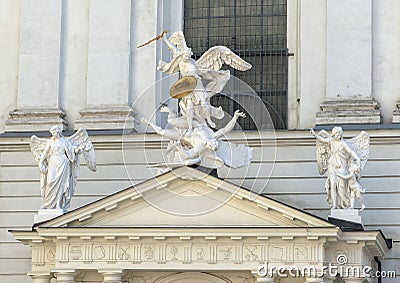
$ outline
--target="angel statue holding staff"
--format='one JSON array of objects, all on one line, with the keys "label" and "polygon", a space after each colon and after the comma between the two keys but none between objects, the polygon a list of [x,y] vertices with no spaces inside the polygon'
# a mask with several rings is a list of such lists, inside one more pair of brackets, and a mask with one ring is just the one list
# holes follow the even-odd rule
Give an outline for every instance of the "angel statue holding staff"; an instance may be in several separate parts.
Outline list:
[{"label": "angel statue holding staff", "polygon": [[363,191],[359,182],[364,167],[368,158],[370,140],[368,135],[364,130],[357,136],[349,140],[343,140],[343,131],[341,127],[334,127],[329,135],[324,129],[317,134],[311,128],[310,133],[317,139],[317,157],[319,173],[322,175],[327,171],[328,175],[325,185],[327,193],[328,202],[331,208],[338,209],[354,208],[354,198],[357,197],[360,201],[362,205],[362,210],[365,207],[360,194]]},{"label": "angel statue holding staff", "polygon": [[74,193],[77,182],[77,178],[79,173],[79,156],[81,153],[84,155],[86,163],[90,170],[96,171],[96,164],[93,145],[86,131],[81,128],[73,135],[69,137],[64,137],[61,133],[61,128],[56,125],[50,128],[51,139],[43,139],[33,135],[30,141],[30,146],[40,170],[40,188],[43,201],[42,209],[59,209],[66,210],[69,208],[71,199]]},{"label": "angel statue holding staff", "polygon": [[[193,120],[205,120],[211,127],[215,128],[215,124],[211,121],[211,117],[223,119],[224,113],[221,107],[217,108],[210,104],[210,98],[215,94],[221,92],[230,77],[230,71],[219,71],[224,63],[238,70],[245,71],[253,67],[230,50],[230,49],[224,46],[216,46],[211,48],[207,51],[196,61],[191,58],[193,54],[191,49],[187,47],[184,35],[182,31],[178,31],[173,33],[169,39],[165,38],[165,33],[162,34],[162,38],[173,55],[172,60],[168,63],[160,61],[158,68],[161,71],[170,74],[179,72],[182,77],[177,83],[191,79],[194,81],[193,90],[174,98],[181,98],[180,105],[185,122],[188,135],[192,134],[193,126]],[[204,87],[203,80],[209,81]]]}]

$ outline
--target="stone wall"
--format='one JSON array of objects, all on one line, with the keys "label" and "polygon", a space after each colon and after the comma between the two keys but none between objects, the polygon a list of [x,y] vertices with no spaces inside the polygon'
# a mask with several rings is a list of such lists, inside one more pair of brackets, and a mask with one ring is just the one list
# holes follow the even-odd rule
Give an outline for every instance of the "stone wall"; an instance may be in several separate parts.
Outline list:
[{"label": "stone wall", "polygon": [[[32,113],[32,108],[47,109],[52,117],[60,123],[65,122],[69,130],[76,128],[76,123],[90,127],[97,124],[104,128],[116,128],[121,126],[116,120],[125,118],[129,111],[125,108],[130,105],[161,76],[155,69],[159,58],[169,59],[169,53],[159,42],[137,50],[136,46],[159,34],[163,28],[174,30],[182,29],[182,1],[173,1],[167,5],[159,1],[136,1],[120,0],[109,7],[103,0],[40,1],[31,6],[27,0],[5,0],[0,3],[3,25],[0,25],[0,37],[4,38],[0,47],[0,83],[3,99],[0,108],[0,132],[4,131],[9,112],[30,110],[29,115],[47,120],[43,113]],[[295,55],[289,58],[289,128],[309,128],[316,124],[316,115],[325,100],[330,100],[334,92],[330,93],[327,82],[336,81],[344,89],[347,85],[334,77],[343,71],[336,71],[334,62],[339,62],[349,48],[347,41],[341,41],[333,46],[328,35],[335,27],[330,25],[341,12],[335,10],[330,0],[318,1],[288,1],[288,49]],[[369,19],[364,29],[371,46],[370,55],[359,58],[370,67],[363,76],[372,78],[368,85],[371,92],[366,95],[380,104],[380,114],[384,123],[391,123],[396,101],[400,99],[398,77],[400,73],[400,67],[395,64],[400,58],[398,28],[392,24],[400,19],[399,4],[397,0],[374,1],[366,3],[362,1],[352,0],[352,6],[361,5]],[[140,116],[150,116],[167,94],[154,89],[134,108]],[[20,124],[13,124],[12,120],[23,121],[26,112],[16,112],[9,123],[9,130],[25,130]],[[365,17],[354,14],[355,34],[358,34],[356,18],[361,22]],[[44,129],[45,123],[39,119],[38,128]],[[62,109],[67,116],[62,116],[56,109]],[[343,34],[349,34],[345,24]],[[346,8],[346,0],[340,3]],[[47,14],[53,8],[52,17]],[[349,97],[360,95],[355,92]],[[108,17],[102,15],[106,10]],[[168,86],[161,86],[166,90]]]},{"label": "stone wall", "polygon": [[[277,132],[276,156],[271,136],[264,135],[261,141],[256,135],[249,133],[245,136],[254,149],[254,159],[249,168],[244,168],[229,172],[225,168],[218,173],[227,180],[239,184],[316,215],[326,218],[329,213],[324,187],[325,177],[318,174],[315,151],[315,142],[306,131]],[[1,137],[0,142],[0,236],[0,282],[31,282],[24,274],[30,270],[30,249],[15,240],[7,230],[30,229],[33,221],[33,217],[41,203],[39,188],[39,170],[29,149],[28,138]],[[136,183],[143,181],[157,174],[157,169],[148,169],[145,165],[161,162],[165,146],[156,135],[135,134],[125,138],[123,143],[120,135],[92,136],[99,170],[94,174],[82,165],[77,188],[70,209],[76,208],[130,186],[131,182]],[[362,214],[362,220],[366,229],[377,230],[381,229],[387,238],[394,238],[394,246],[387,258],[383,263],[383,270],[394,270],[399,267],[400,255],[400,225],[398,220],[400,216],[400,170],[398,164],[400,160],[400,130],[388,130],[384,131],[370,131],[371,139],[370,158],[365,168],[361,184],[368,190],[364,196],[367,208]],[[243,141],[239,135],[231,134],[231,138],[239,143]],[[345,131],[349,137],[358,133]]]}]

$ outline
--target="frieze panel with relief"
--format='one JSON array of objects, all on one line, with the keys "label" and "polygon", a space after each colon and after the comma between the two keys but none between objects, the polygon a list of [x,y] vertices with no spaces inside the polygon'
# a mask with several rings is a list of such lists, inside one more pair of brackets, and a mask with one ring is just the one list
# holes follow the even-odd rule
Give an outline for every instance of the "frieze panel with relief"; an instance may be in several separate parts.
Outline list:
[{"label": "frieze panel with relief", "polygon": [[48,250],[46,256],[61,263],[74,262],[82,262],[86,263],[99,262],[113,263],[120,262],[129,262],[135,264],[149,263],[164,264],[168,262],[179,262],[184,264],[201,263],[213,264],[226,262],[234,264],[253,263],[262,263],[269,262],[274,263],[291,264],[295,262],[306,263],[317,263],[323,261],[321,252],[323,248],[322,244],[315,244],[311,245],[303,244],[267,244],[234,242],[230,243],[222,242],[199,243],[188,241],[177,243],[173,243],[165,241],[149,242],[134,242],[129,242],[118,243],[108,242],[96,242],[88,244],[84,243],[60,244],[57,247],[57,253],[53,250]]},{"label": "frieze panel with relief", "polygon": [[56,248],[55,246],[43,245],[32,246],[32,265],[38,267],[48,265],[54,265],[56,260]]}]

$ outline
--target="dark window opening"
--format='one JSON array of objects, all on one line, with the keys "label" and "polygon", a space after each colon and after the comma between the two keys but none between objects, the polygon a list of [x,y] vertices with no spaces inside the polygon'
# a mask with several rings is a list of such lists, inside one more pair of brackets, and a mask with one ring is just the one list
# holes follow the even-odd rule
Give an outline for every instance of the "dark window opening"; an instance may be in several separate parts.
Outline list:
[{"label": "dark window opening", "polygon": [[[253,65],[251,70],[242,72],[231,69],[231,74],[245,82],[255,90],[267,108],[276,129],[287,129],[287,95],[288,73],[288,55],[286,34],[287,24],[287,0],[184,0],[184,33],[188,45],[193,50],[195,60],[211,47],[218,45],[223,45],[228,47],[242,58]],[[233,114],[234,109],[240,108],[235,101],[234,93],[227,95],[215,95],[210,102],[217,106],[221,105],[227,113]],[[245,130],[255,130],[255,126],[251,119],[239,119],[240,126]]]}]

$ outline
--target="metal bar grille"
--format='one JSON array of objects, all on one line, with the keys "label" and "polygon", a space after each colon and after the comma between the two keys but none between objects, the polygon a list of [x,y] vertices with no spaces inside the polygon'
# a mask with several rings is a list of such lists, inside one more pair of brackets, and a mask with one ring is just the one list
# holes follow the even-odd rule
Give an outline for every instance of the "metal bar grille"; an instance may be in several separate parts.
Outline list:
[{"label": "metal bar grille", "polygon": [[[286,0],[184,0],[184,31],[187,43],[192,48],[195,60],[211,47],[217,45],[223,45],[228,47],[245,60],[254,65],[251,70],[244,72],[231,70],[231,74],[247,83],[255,90],[269,111],[275,128],[280,129],[286,128],[287,114],[287,98],[288,54],[286,37],[287,11]],[[221,105],[227,113],[233,114],[233,110],[242,108],[235,101],[235,90],[229,95],[215,95],[212,100],[212,105]],[[245,130],[255,130],[255,124],[249,119],[241,119],[240,126]]]}]

